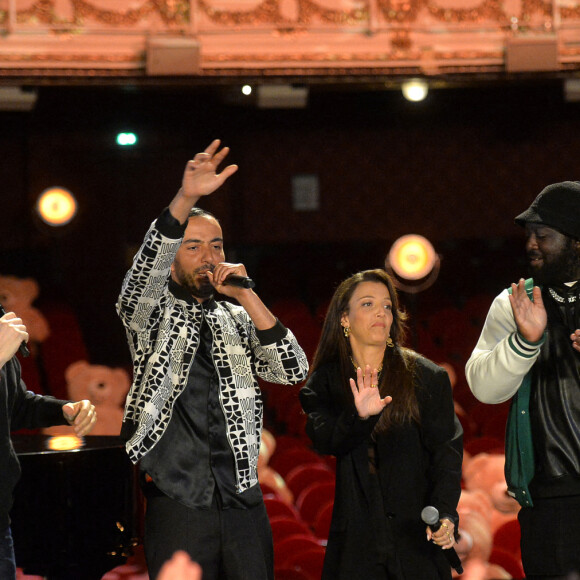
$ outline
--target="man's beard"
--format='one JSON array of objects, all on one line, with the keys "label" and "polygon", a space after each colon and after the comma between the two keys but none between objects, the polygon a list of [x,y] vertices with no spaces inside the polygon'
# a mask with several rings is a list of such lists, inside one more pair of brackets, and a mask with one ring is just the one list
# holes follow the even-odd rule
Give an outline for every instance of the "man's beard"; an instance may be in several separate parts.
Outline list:
[{"label": "man's beard", "polygon": [[178,283],[187,290],[195,297],[202,300],[208,299],[213,296],[215,290],[207,277],[202,277],[199,281],[195,278],[202,272],[210,270],[212,268],[205,267],[201,267],[190,273],[184,271],[179,264],[176,263],[174,271]]},{"label": "man's beard", "polygon": [[542,254],[542,266],[537,266],[529,265],[529,271],[534,280],[534,283],[541,285],[560,284],[577,280],[580,275],[580,256],[574,246],[576,241],[572,239],[567,239],[565,246],[559,254],[552,256],[548,262]]}]

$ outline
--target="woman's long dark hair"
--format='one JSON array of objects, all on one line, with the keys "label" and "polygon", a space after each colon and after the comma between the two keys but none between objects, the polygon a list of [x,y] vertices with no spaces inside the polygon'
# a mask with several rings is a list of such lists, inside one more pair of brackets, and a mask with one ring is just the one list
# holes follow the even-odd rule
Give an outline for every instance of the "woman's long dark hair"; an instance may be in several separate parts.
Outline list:
[{"label": "woman's long dark hair", "polygon": [[349,340],[345,337],[341,321],[343,314],[348,313],[350,300],[357,286],[364,282],[376,282],[385,285],[389,293],[392,304],[393,321],[390,331],[390,336],[394,344],[394,348],[386,347],[379,384],[381,396],[391,395],[393,400],[382,413],[374,432],[386,431],[391,425],[398,425],[411,421],[419,422],[419,414],[414,373],[416,354],[403,346],[406,332],[406,313],[400,309],[397,291],[389,274],[380,268],[357,273],[345,280],[339,285],[332,298],[325,318],[319,343],[310,369],[311,373],[324,364],[338,360],[345,391],[345,402],[354,408],[354,403],[349,383],[354,371],[350,358],[352,354]]}]

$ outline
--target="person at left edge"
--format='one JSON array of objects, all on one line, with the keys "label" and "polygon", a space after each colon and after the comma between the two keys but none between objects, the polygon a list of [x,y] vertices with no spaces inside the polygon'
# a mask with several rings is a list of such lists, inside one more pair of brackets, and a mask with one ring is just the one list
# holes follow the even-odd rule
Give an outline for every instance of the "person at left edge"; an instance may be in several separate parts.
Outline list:
[{"label": "person at left edge", "polygon": [[82,436],[91,431],[97,419],[94,406],[87,399],[75,403],[35,394],[28,390],[22,380],[20,363],[15,355],[23,341],[28,341],[28,334],[22,320],[11,311],[0,317],[0,579],[5,580],[16,579],[16,567],[9,515],[13,498],[13,491],[20,475],[20,465],[12,444],[11,431],[27,428],[38,428],[64,424],[72,425],[77,435]]},{"label": "person at left edge", "polygon": [[[261,433],[263,409],[256,375],[271,383],[294,384],[303,380],[308,372],[307,358],[291,332],[273,316],[253,290],[223,284],[229,274],[247,276],[244,265],[225,262],[222,228],[214,216],[196,207],[198,200],[213,193],[238,167],[232,164],[218,174],[216,170],[229,151],[216,140],[186,165],[181,188],[163,213],[152,224],[124,282],[116,308],[126,328],[134,365],[134,381],[127,399],[122,434],[127,437],[126,449],[132,461],[139,462],[142,483],[147,502],[144,542],[149,574],[152,580],[175,551],[182,550],[202,566],[204,579],[255,580],[273,579],[273,552],[271,531],[257,477],[257,464]],[[214,299],[215,291],[236,300],[238,304]]]}]

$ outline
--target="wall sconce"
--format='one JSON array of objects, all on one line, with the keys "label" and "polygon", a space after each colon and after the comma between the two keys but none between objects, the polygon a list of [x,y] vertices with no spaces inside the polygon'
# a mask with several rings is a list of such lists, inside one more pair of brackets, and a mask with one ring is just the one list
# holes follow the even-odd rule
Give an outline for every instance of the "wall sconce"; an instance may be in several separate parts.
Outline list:
[{"label": "wall sconce", "polygon": [[402,83],[401,89],[404,96],[408,101],[417,102],[421,101],[425,99],[428,93],[429,88],[429,84],[425,80],[419,79],[411,79]]},{"label": "wall sconce", "polygon": [[70,191],[61,187],[52,187],[43,191],[39,197],[36,206],[36,210],[42,221],[51,226],[58,227],[66,225],[76,216],[78,209],[77,201]]}]

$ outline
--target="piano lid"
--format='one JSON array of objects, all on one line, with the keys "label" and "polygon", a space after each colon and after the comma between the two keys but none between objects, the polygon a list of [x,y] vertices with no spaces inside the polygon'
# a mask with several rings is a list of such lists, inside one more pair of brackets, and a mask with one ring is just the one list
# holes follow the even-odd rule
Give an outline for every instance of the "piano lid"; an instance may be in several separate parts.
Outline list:
[{"label": "piano lid", "polygon": [[74,435],[65,435],[53,436],[38,434],[20,434],[16,433],[12,435],[13,446],[18,456],[59,453],[69,451],[92,451],[106,449],[124,449],[124,440],[117,436],[90,436],[78,437]]},{"label": "piano lid", "polygon": [[41,575],[51,580],[100,580],[105,573],[124,562],[138,541],[142,510],[141,499],[137,483],[137,468],[132,465],[124,449],[124,442],[119,437],[89,436],[83,438],[40,435],[23,435],[15,434],[12,439],[22,467],[22,474],[15,490],[15,498],[11,516],[17,565],[27,574]]}]

